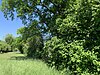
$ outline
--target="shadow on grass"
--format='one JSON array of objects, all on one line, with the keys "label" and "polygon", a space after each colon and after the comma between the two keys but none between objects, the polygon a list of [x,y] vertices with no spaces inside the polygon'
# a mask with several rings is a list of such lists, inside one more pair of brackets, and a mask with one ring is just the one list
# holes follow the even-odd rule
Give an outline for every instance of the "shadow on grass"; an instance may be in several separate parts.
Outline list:
[{"label": "shadow on grass", "polygon": [[[31,60],[38,59],[40,58],[36,58],[34,57],[35,58],[24,56],[12,56],[11,55],[10,60]],[[22,53],[17,53],[19,52],[15,53],[18,54],[18,55]]]},{"label": "shadow on grass", "polygon": [[9,59],[12,60],[26,60],[30,58],[23,56],[22,56],[13,56]]},{"label": "shadow on grass", "polygon": [[[10,60],[26,60],[31,59],[32,60],[34,59],[26,56],[12,56],[11,55]],[[22,54],[20,53],[15,53],[18,54]]]}]

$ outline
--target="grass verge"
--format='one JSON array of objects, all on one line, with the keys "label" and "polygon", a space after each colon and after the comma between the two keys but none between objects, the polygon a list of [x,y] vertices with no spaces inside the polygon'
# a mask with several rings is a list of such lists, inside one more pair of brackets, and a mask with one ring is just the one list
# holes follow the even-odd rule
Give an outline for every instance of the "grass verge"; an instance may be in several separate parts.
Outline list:
[{"label": "grass verge", "polygon": [[28,59],[30,60],[26,59],[28,60],[16,60],[13,58],[13,60],[8,60],[11,59],[12,59],[12,57],[26,57],[24,55],[20,54],[16,53],[18,54],[14,53],[6,53],[4,54],[0,54],[0,75],[64,75],[64,74],[54,69],[47,66],[43,61],[39,60],[34,60]]}]

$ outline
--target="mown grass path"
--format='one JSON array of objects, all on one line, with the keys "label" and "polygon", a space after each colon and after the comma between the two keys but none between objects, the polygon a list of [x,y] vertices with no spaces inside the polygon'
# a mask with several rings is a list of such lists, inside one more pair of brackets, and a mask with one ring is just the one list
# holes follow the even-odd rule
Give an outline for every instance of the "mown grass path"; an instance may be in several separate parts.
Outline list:
[{"label": "mown grass path", "polygon": [[65,75],[60,72],[58,72],[58,71],[47,66],[43,61],[39,60],[25,59],[26,57],[24,55],[17,53],[12,52],[8,53],[0,54],[0,75]]}]

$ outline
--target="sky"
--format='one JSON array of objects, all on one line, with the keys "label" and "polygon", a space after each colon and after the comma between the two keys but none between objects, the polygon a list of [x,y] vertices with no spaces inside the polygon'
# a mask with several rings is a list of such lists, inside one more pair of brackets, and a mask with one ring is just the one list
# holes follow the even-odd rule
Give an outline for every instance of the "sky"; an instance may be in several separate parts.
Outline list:
[{"label": "sky", "polygon": [[[12,35],[16,37],[17,35],[16,31],[17,33],[17,29],[21,28],[23,25],[20,19],[19,19],[15,17],[15,19],[13,21],[9,20],[7,20],[4,16],[4,15],[0,10],[0,40],[3,40],[7,33],[8,34],[14,34]],[[1,0],[0,0],[0,4],[1,4]]]}]

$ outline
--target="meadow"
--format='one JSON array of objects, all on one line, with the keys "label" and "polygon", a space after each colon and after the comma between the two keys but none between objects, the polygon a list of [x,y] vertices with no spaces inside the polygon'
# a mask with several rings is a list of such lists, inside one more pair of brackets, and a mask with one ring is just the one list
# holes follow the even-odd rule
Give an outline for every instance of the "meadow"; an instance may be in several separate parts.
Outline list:
[{"label": "meadow", "polygon": [[10,53],[6,53],[0,54],[0,75],[65,75],[65,74],[54,69],[47,66],[43,61],[34,59],[27,59],[23,54],[11,52]]}]

